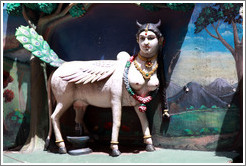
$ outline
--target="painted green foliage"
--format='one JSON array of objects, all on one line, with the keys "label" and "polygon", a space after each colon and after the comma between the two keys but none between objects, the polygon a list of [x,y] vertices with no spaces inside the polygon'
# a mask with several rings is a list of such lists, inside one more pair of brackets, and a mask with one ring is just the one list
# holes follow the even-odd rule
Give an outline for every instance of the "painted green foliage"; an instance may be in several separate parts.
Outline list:
[{"label": "painted green foliage", "polygon": [[201,130],[196,131],[189,129],[184,129],[184,136],[194,136],[209,135],[218,134],[220,133],[220,129],[217,127],[205,127],[203,128],[199,129]]},{"label": "painted green foliage", "polygon": [[189,11],[193,9],[195,5],[194,3],[167,3],[167,7],[168,7],[173,10],[178,11],[185,11],[183,12]]},{"label": "painted green foliage", "polygon": [[25,6],[32,9],[36,11],[43,12],[47,14],[51,14],[57,7],[57,4],[55,3],[24,3]]},{"label": "painted green foliage", "polygon": [[153,11],[157,11],[161,9],[162,8],[166,7],[176,11],[182,11],[186,12],[192,10],[194,8],[195,4],[193,3],[157,3],[159,4],[155,3],[142,3],[139,5],[143,7],[147,10]]},{"label": "painted green foliage", "polygon": [[218,4],[214,4],[214,5],[203,8],[197,19],[195,23],[196,29],[195,28],[195,33],[199,33],[200,32],[209,25],[214,23],[218,21],[218,20],[222,20],[227,23],[230,24],[231,24],[233,20],[236,23],[242,23],[242,18],[238,15],[240,7],[244,4],[236,3],[220,3]]},{"label": "painted green foliage", "polygon": [[83,4],[79,3],[81,4],[78,4],[72,7],[69,11],[69,13],[70,13],[72,17],[79,17],[83,16],[86,12],[85,8],[84,8]]},{"label": "painted green foliage", "polygon": [[57,4],[55,3],[22,3],[24,4],[18,3],[8,3],[7,6],[7,13],[10,15],[20,15],[18,16],[22,15],[22,5],[24,5],[29,8],[36,11],[41,12],[43,12],[47,14],[51,14],[57,7]]},{"label": "painted green foliage", "polygon": [[[46,14],[50,14],[54,12],[57,8],[58,4],[56,3],[12,3],[8,3],[7,8],[7,10],[8,14],[13,15],[22,15],[22,5],[24,5],[28,8],[38,12],[42,12]],[[194,3],[157,3],[159,4],[153,3],[142,3],[139,5],[143,7],[147,10],[153,11],[157,11],[162,8],[166,7],[176,11],[185,11],[183,12],[189,11],[193,9],[195,5]],[[69,14],[70,13],[72,17],[79,17],[83,16],[86,12],[86,11],[83,4],[82,3],[78,3],[69,10]]]},{"label": "painted green foliage", "polygon": [[17,16],[21,16],[22,14],[22,7],[20,3],[9,3],[8,2],[7,6],[6,10],[7,8],[7,13],[10,15]]},{"label": "painted green foliage", "polygon": [[[170,125],[165,135],[166,136],[182,137],[183,136],[198,136],[198,137],[206,135],[223,134],[237,132],[239,129],[239,124],[237,120],[239,115],[238,112],[238,108],[234,106],[230,108],[230,111],[225,111],[224,109],[216,107],[211,108],[203,107],[203,105],[200,109],[196,110],[189,111],[181,114],[173,115],[171,121],[172,125]],[[228,123],[223,123],[226,121]]]},{"label": "painted green foliage", "polygon": [[[57,3],[8,3],[7,6],[7,12],[9,15],[20,16],[22,15],[22,5],[26,5],[24,6],[35,11],[38,13],[42,12],[46,14],[51,14],[57,9],[58,5]],[[85,8],[84,8],[83,4],[79,3],[80,4],[77,4],[70,9],[69,12],[70,13],[72,17],[78,17],[83,16],[86,12]]]}]

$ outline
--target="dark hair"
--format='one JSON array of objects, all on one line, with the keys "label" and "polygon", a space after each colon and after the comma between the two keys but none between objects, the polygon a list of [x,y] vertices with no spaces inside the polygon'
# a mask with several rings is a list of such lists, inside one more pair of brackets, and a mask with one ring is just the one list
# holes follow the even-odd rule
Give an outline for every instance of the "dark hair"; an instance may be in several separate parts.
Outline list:
[{"label": "dark hair", "polygon": [[162,38],[162,34],[158,28],[161,24],[161,20],[159,20],[159,22],[155,24],[153,23],[140,24],[137,20],[136,23],[137,24],[139,28],[137,34],[136,33],[136,38],[138,38],[140,33],[146,30],[154,32],[157,36],[158,40],[161,36]]},{"label": "dark hair", "polygon": [[[163,69],[164,71],[164,66],[162,54],[162,47],[159,47],[158,58],[158,62],[159,66],[157,72],[157,76],[160,81],[160,86],[161,84],[159,91],[160,89],[160,97],[162,110],[163,116],[169,117],[170,116],[167,111],[166,113],[164,110],[168,110],[168,105],[166,95],[166,86],[165,75]],[[161,24],[161,20],[159,20],[159,22],[155,24],[153,23],[140,24],[137,20],[136,23],[137,24],[139,28],[137,33],[136,35],[137,40],[138,38],[140,33],[146,30],[151,31],[155,33],[158,39],[160,39],[162,36],[162,34],[158,28]]]}]

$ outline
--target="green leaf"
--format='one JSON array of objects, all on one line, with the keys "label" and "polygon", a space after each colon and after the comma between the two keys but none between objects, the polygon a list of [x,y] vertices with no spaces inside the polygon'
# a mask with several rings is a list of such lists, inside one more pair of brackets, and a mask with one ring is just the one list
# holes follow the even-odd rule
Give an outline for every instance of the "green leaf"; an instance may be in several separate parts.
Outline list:
[{"label": "green leaf", "polygon": [[206,109],[208,108],[204,105],[203,105],[199,108],[202,110]]},{"label": "green leaf", "polygon": [[19,16],[23,15],[22,14],[22,7],[20,3],[7,3],[6,12],[7,10],[8,15]]},{"label": "green leaf", "polygon": [[12,116],[11,119],[12,120],[14,121],[18,119],[17,118],[16,116]]},{"label": "green leaf", "polygon": [[217,107],[218,106],[214,105],[210,108],[216,109]]},{"label": "green leaf", "polygon": [[193,3],[167,3],[167,7],[168,7],[173,10],[178,11],[182,11],[186,12],[192,10],[195,6],[195,4]]},{"label": "green leaf", "polygon": [[189,109],[193,110],[194,108],[194,106],[190,106]]},{"label": "green leaf", "polygon": [[202,128],[200,131],[201,134],[209,134],[210,132],[211,131],[207,128]]},{"label": "green leaf", "polygon": [[78,4],[72,7],[69,11],[69,13],[70,13],[72,17],[79,17],[83,16],[86,12],[85,8],[84,8],[83,4],[79,3],[81,4]]},{"label": "green leaf", "polygon": [[194,131],[193,133],[190,129],[184,129],[184,130],[185,135],[192,136],[190,135],[194,135]]},{"label": "green leaf", "polygon": [[38,6],[39,10],[47,14],[51,14],[57,7],[57,4],[55,3],[38,3]]}]

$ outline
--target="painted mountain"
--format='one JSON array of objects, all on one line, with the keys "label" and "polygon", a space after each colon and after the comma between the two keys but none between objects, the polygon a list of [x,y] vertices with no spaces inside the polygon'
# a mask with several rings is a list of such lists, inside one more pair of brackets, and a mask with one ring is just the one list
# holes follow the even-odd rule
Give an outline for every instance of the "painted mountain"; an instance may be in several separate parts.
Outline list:
[{"label": "painted mountain", "polygon": [[186,110],[186,108],[194,107],[194,109],[198,109],[199,108],[203,105],[209,108],[213,107],[211,106],[216,106],[222,108],[227,108],[228,104],[224,101],[223,101],[218,97],[214,95],[209,92],[199,84],[195,82],[191,82],[187,84],[187,88],[190,90],[187,92],[182,89],[179,93],[172,97],[168,98],[169,107],[171,112],[171,113],[175,113]]},{"label": "painted mountain", "polygon": [[222,100],[229,104],[230,102],[231,104],[232,99],[235,94],[236,88],[237,88],[237,84],[231,85],[224,79],[222,78],[217,78],[217,79],[212,82],[212,83],[207,86],[205,86],[205,89],[212,94],[218,97]]},{"label": "painted mountain", "polygon": [[168,89],[167,87],[166,93],[167,97],[172,97],[178,93],[182,90],[182,86],[181,88],[180,86],[176,84],[171,81],[169,84]]},{"label": "painted mountain", "polygon": [[207,86],[205,86],[205,89],[210,92],[210,93],[220,97],[221,96],[227,95],[227,94],[235,92],[234,86],[230,85],[225,79],[221,78],[216,78],[218,79],[215,79],[212,83]]}]

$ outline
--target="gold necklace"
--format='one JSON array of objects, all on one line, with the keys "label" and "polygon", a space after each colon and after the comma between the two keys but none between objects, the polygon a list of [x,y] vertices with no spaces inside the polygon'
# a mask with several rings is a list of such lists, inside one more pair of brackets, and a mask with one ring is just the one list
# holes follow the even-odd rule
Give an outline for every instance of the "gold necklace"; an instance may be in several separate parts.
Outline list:
[{"label": "gold necklace", "polygon": [[145,79],[149,79],[153,73],[157,70],[158,66],[158,64],[156,64],[156,65],[150,72],[146,72],[142,70],[140,66],[137,64],[136,60],[134,60],[134,64],[136,68],[142,75]]},{"label": "gold necklace", "polygon": [[145,65],[147,68],[151,68],[153,65],[153,64],[152,60],[156,59],[157,55],[157,54],[150,58],[147,58],[140,55],[140,53],[138,53],[138,56],[140,60],[145,61]]}]

